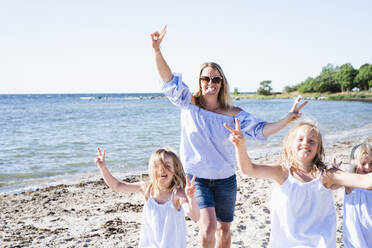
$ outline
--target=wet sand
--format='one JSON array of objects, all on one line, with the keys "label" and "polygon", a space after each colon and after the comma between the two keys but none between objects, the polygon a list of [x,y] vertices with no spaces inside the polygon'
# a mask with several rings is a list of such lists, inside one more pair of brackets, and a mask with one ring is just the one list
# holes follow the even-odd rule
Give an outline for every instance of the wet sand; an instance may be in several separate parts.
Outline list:
[{"label": "wet sand", "polygon": [[[141,194],[125,193],[114,193],[104,184],[103,180],[88,182],[73,185],[60,185],[25,193],[0,196],[0,247],[137,247],[138,245],[142,214],[143,198]],[[238,170],[237,174],[238,184],[238,191],[234,222],[231,227],[232,235],[232,247],[266,247],[269,241],[270,227],[270,216],[269,201],[273,184],[270,180],[254,179],[241,175]],[[348,165],[348,158],[351,148],[362,141],[372,143],[372,136],[362,140],[356,138],[336,143],[326,147],[326,162],[330,163],[334,155],[344,162],[343,169]],[[342,231],[343,189],[334,191],[335,203],[338,218],[337,247],[342,247]],[[200,247],[198,233],[199,228],[197,223],[187,219],[188,234],[187,241],[189,247]],[[279,154],[266,157],[257,159],[254,162],[271,164],[277,161]],[[124,179],[131,182],[140,180],[140,176],[131,176]]]}]

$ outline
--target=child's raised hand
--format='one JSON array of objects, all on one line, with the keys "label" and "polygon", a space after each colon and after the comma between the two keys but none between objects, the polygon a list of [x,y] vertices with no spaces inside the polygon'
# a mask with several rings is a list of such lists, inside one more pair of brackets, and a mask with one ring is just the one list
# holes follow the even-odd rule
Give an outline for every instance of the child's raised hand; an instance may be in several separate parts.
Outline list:
[{"label": "child's raised hand", "polygon": [[186,176],[186,184],[185,193],[188,198],[193,198],[196,191],[196,187],[195,187],[194,183],[196,179],[196,176],[193,176],[192,181],[191,179],[191,183],[188,176]]},{"label": "child's raised hand", "polygon": [[95,160],[96,165],[100,168],[104,167],[106,166],[105,161],[105,151],[104,149],[102,153],[99,147],[97,147],[97,151],[98,155]]},{"label": "child's raised hand", "polygon": [[241,131],[239,120],[236,117],[235,119],[235,129],[234,129],[228,125],[229,124],[224,123],[224,127],[230,131],[231,133],[229,139],[234,145],[236,147],[243,145],[245,145],[245,141]]},{"label": "child's raised hand", "polygon": [[302,99],[301,95],[300,97],[299,95],[294,102],[294,103],[289,113],[288,114],[287,118],[288,118],[290,122],[294,121],[300,118],[302,114],[301,115],[300,111],[308,102],[309,101],[304,101],[299,107],[298,105]]},{"label": "child's raised hand", "polygon": [[166,25],[161,32],[160,34],[158,31],[155,31],[155,32],[151,34],[152,44],[152,46],[155,51],[159,51],[160,49],[160,45],[164,36],[165,36],[167,27]]},{"label": "child's raised hand", "polygon": [[338,164],[336,161],[336,157],[333,158],[332,168],[340,169],[338,168],[341,166],[342,162],[341,160]]}]

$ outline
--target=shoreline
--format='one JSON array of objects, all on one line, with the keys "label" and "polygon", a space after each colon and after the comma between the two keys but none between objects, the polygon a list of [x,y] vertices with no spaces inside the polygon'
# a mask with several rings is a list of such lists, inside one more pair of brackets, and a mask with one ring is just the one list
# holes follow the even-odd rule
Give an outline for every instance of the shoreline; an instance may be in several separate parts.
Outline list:
[{"label": "shoreline", "polygon": [[[6,195],[0,195],[0,209],[2,217],[0,221],[0,241],[3,247],[108,247],[136,247],[138,243],[142,216],[143,198],[141,194],[112,192],[105,184],[102,179],[70,185],[62,184],[33,191]],[[269,180],[255,179],[244,176],[237,170],[238,189],[234,220],[231,226],[232,240],[232,247],[264,247],[268,244],[270,232],[270,203],[271,189],[274,183]],[[344,162],[343,169],[347,168],[349,154],[353,146],[362,141],[372,143],[372,137],[350,137],[349,139],[336,142],[325,147],[326,157],[325,162],[330,163],[334,155]],[[337,247],[343,247],[342,232],[343,189],[333,191],[337,216]],[[187,247],[199,247],[198,224],[187,219]],[[255,159],[254,162],[271,164],[276,162],[279,157],[279,152],[272,155]],[[126,181],[133,182],[147,175],[143,174],[124,177]]]}]

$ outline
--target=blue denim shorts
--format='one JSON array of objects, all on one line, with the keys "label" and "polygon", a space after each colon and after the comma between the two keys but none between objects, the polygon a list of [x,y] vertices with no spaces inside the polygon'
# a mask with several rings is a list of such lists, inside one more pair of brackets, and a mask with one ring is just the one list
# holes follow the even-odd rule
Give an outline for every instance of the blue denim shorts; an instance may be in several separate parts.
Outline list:
[{"label": "blue denim shorts", "polygon": [[[225,179],[212,179],[196,178],[195,182],[196,190],[195,196],[198,202],[199,208],[201,209],[209,207],[215,207],[216,217],[217,221],[224,222],[231,222],[233,221],[235,205],[236,201],[237,188],[236,175],[234,175]],[[190,173],[188,175],[190,179],[193,177]]]}]

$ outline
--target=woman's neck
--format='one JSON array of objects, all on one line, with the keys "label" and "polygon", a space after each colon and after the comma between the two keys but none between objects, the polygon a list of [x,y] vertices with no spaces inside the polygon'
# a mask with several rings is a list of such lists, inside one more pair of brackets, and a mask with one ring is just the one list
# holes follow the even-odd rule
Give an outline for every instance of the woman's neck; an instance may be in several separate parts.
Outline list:
[{"label": "woman's neck", "polygon": [[219,110],[221,107],[219,103],[217,98],[215,97],[209,97],[203,96],[203,99],[205,104],[206,110],[214,112],[215,111]]}]

